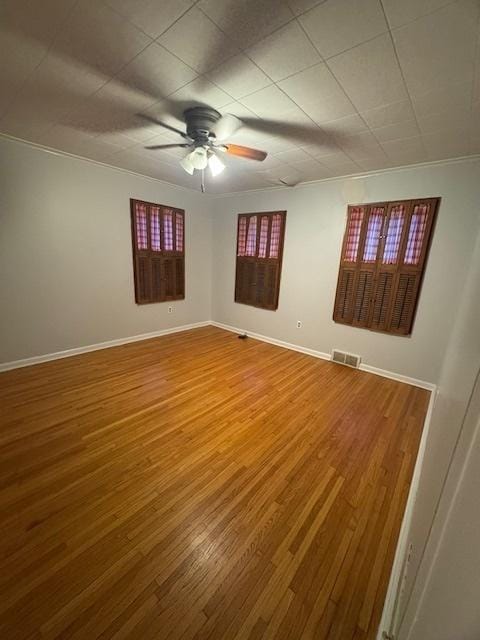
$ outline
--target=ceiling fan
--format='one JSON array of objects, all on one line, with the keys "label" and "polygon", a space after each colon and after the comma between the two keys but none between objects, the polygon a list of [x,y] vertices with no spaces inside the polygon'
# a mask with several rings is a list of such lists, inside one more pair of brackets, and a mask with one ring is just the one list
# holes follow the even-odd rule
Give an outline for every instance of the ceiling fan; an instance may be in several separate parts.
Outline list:
[{"label": "ceiling fan", "polygon": [[197,170],[201,171],[201,187],[204,192],[204,170],[208,167],[213,177],[224,171],[225,166],[217,152],[221,152],[251,160],[262,161],[268,156],[266,152],[244,146],[223,142],[239,129],[243,124],[241,120],[232,114],[226,114],[222,115],[214,109],[206,106],[196,106],[185,110],[183,114],[186,126],[186,133],[147,114],[137,114],[142,118],[178,134],[186,141],[182,143],[147,146],[146,149],[154,150],[172,148],[184,148],[189,150],[185,157],[179,162],[182,168],[191,175]]}]

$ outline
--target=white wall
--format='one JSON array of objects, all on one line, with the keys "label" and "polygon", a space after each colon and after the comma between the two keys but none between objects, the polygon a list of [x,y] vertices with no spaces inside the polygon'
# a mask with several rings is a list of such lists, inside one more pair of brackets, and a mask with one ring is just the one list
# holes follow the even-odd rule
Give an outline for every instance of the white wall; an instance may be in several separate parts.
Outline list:
[{"label": "white wall", "polygon": [[[397,627],[399,640],[440,640],[454,638],[465,640],[480,638],[480,626],[476,630],[476,635],[472,635],[470,625],[478,619],[480,596],[479,574],[471,570],[476,566],[480,568],[480,515],[478,485],[478,450],[468,460],[469,450],[478,437],[475,433],[480,410],[480,386],[478,379],[480,366],[480,238],[479,234],[463,290],[441,372],[437,397],[426,444],[426,451],[408,540],[413,544],[413,553],[408,571],[405,591],[399,602]],[[440,559],[435,559],[445,527],[449,532],[440,552]],[[423,633],[426,629],[439,630],[441,621],[445,621],[443,634]],[[428,597],[422,605],[423,594],[428,588]],[[458,490],[460,494],[456,506],[453,499]],[[456,624],[456,633],[446,633]],[[423,621],[415,626],[417,615]],[[471,549],[467,543],[470,539],[472,543]],[[453,619],[447,624],[449,614]]]},{"label": "white wall", "polygon": [[[192,192],[82,160],[54,154],[20,143],[0,138],[0,363],[211,319],[211,222],[209,201]],[[135,304],[133,275],[129,201],[130,197],[177,206],[186,210],[186,299],[173,304],[175,313],[167,314],[168,303],[139,306]]]},{"label": "white wall", "polygon": [[[437,383],[448,338],[452,328],[459,299],[479,226],[480,162],[474,162],[418,167],[356,179],[330,181],[288,189],[246,193],[216,199],[213,247],[213,319],[219,322],[327,353],[335,347],[361,355],[366,364],[426,381]],[[412,337],[391,336],[333,323],[332,316],[341,245],[345,224],[347,203],[370,202],[433,196],[442,196],[441,204]],[[243,212],[266,211],[287,209],[284,257],[278,311],[272,312],[234,303],[236,214]],[[296,320],[303,321],[303,329],[296,329]]]},{"label": "white wall", "polygon": [[[480,402],[476,401],[476,427],[468,442],[460,443],[461,455],[464,460],[460,475],[451,489],[446,489],[436,520],[435,528],[440,531],[432,533],[432,547],[434,538],[438,539],[429,566],[429,570],[424,590],[420,595],[416,590],[419,601],[418,611],[409,634],[403,634],[411,640],[477,640],[480,636],[480,522],[479,498],[480,494]],[[480,400],[480,386],[478,386],[478,397]]]}]

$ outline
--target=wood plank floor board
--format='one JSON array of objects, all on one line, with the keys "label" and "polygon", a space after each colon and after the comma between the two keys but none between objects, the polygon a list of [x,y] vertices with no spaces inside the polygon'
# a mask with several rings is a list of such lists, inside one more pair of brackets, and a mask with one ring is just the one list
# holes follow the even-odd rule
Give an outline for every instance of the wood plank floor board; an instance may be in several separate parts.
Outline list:
[{"label": "wood plank floor board", "polygon": [[211,326],[24,368],[0,374],[0,509],[0,636],[10,640],[47,639],[238,640],[374,640],[380,617],[430,392],[250,339],[241,342],[232,334]]}]

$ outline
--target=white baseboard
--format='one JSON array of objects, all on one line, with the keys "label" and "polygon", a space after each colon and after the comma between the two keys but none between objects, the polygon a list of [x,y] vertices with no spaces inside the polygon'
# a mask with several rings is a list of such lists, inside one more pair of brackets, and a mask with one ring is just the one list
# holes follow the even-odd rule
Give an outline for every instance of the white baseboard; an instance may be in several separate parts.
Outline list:
[{"label": "white baseboard", "polygon": [[[255,339],[312,356],[318,358],[326,360],[331,360],[331,355],[327,353],[308,348],[252,332],[241,329],[214,321],[211,321],[211,325],[239,334],[247,333],[251,337]],[[359,369],[370,373],[432,391],[436,391],[436,384],[421,380],[365,364],[361,364]]]},{"label": "white baseboard", "polygon": [[426,447],[432,419],[433,410],[437,394],[436,390],[431,392],[430,398],[414,469],[395,554],[384,606],[376,640],[383,640],[383,631],[389,633],[392,637],[396,637],[398,622],[398,603],[402,582],[406,556],[408,551],[410,532],[414,508],[417,496]]},{"label": "white baseboard", "polygon": [[206,326],[210,325],[211,321],[204,321],[202,322],[194,323],[137,335],[116,339],[57,352],[46,354],[4,363],[0,363],[0,372],[33,365],[58,359],[66,358],[77,355],[89,352],[108,348],[139,341]]}]

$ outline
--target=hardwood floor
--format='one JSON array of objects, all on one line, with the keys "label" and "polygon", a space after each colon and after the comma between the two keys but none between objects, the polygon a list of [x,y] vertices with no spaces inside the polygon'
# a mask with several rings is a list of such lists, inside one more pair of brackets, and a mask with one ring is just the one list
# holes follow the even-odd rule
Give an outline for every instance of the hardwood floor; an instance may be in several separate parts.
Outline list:
[{"label": "hardwood floor", "polygon": [[0,374],[1,431],[0,502],[1,514],[0,637],[9,640],[32,638],[170,640],[375,639],[429,395],[427,391],[253,340],[240,341],[234,334],[208,327]]}]

